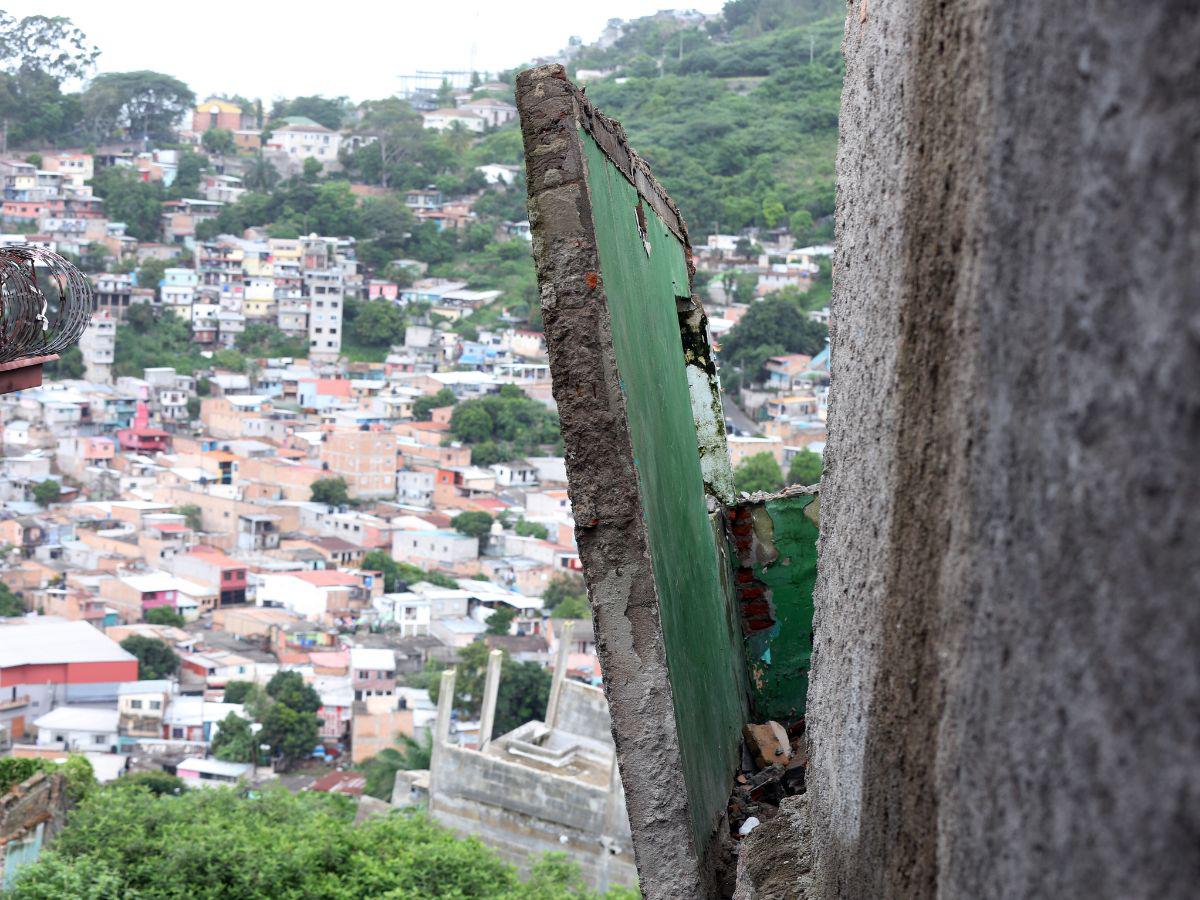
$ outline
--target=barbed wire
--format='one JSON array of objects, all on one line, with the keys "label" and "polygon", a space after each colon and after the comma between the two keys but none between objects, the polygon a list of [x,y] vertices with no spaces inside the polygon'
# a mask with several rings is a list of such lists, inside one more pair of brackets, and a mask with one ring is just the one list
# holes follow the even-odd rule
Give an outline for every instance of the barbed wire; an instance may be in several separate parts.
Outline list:
[{"label": "barbed wire", "polygon": [[0,363],[31,357],[62,353],[76,344],[89,322],[94,306],[94,296],[91,284],[84,274],[58,254],[32,245],[18,244],[0,248]]}]

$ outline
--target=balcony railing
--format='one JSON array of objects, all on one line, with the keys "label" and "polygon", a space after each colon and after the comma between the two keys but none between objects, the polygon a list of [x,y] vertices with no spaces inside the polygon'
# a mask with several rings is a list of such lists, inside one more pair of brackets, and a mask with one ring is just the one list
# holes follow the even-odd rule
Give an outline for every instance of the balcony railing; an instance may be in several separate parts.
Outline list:
[{"label": "balcony railing", "polygon": [[28,244],[0,248],[0,393],[33,386],[41,383],[41,364],[52,360],[76,344],[89,322],[94,306],[94,296],[90,282],[79,270],[55,253]]}]

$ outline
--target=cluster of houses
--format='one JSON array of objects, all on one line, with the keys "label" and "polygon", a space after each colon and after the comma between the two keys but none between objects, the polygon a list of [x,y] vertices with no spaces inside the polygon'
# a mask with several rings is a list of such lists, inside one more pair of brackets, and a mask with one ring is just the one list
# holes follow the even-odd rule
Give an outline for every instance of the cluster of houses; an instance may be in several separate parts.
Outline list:
[{"label": "cluster of houses", "polygon": [[[735,467],[745,458],[765,452],[771,454],[785,469],[793,457],[805,450],[824,453],[829,376],[829,354],[827,346],[814,355],[793,352],[766,360],[766,378],[760,383],[741,385],[737,407],[727,406],[726,417],[731,462]],[[708,276],[708,298],[706,305],[710,334],[716,347],[749,310],[751,305],[787,287],[806,293],[820,273],[819,259],[831,257],[834,247],[825,245],[796,248],[790,234],[784,228],[772,231],[750,229],[741,234],[713,234],[693,253],[698,271]],[[753,297],[737,297],[731,287],[736,278],[753,279]],[[810,318],[828,325],[829,308],[810,311]]]}]

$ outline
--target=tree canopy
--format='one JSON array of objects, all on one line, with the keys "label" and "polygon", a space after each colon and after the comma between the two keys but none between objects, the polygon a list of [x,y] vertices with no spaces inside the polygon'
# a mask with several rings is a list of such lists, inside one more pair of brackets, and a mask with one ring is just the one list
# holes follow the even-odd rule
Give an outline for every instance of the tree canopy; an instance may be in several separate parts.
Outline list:
[{"label": "tree canopy", "polygon": [[154,680],[166,678],[177,674],[180,662],[179,657],[170,646],[160,640],[139,635],[132,635],[121,641],[120,646],[138,659],[138,680]]},{"label": "tree canopy", "polygon": [[745,457],[734,470],[735,483],[738,490],[751,493],[758,492],[772,492],[780,490],[784,485],[784,480],[782,470],[778,462],[770,452],[763,452]]},{"label": "tree canopy", "polygon": [[458,583],[452,577],[436,571],[425,571],[413,565],[395,561],[386,550],[377,549],[365,553],[362,564],[363,570],[383,572],[385,589],[389,593],[401,590],[401,584],[412,584],[422,581],[441,587],[456,588]]},{"label": "tree canopy", "polygon": [[[280,897],[318,897],[336,900],[383,897],[459,900],[600,899],[580,881],[579,871],[559,853],[535,862],[529,878],[522,882],[515,870],[475,839],[460,839],[416,811],[400,811],[354,824],[355,804],[347,798],[332,794],[268,789],[249,798],[226,788],[155,794],[150,786],[125,777],[85,798],[51,847],[23,870],[5,896],[14,900],[58,900],[68,897],[114,900],[126,897],[227,897],[242,900],[273,900]],[[633,900],[629,890],[610,891],[606,900]]]},{"label": "tree canopy", "polygon": [[788,476],[789,483],[808,486],[818,483],[821,478],[823,466],[822,456],[808,449],[803,449],[793,457],[789,465]]},{"label": "tree canopy", "polygon": [[350,499],[346,480],[340,477],[315,480],[310,487],[312,502],[322,503],[332,506],[346,505]]}]

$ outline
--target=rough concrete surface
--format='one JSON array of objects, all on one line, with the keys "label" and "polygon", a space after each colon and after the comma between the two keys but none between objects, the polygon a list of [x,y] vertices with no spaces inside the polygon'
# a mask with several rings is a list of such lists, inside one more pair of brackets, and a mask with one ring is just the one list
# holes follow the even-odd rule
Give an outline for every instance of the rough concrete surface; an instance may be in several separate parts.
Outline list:
[{"label": "rough concrete surface", "polygon": [[775,817],[759,825],[741,840],[738,855],[736,882],[733,900],[803,900],[810,896],[812,859],[808,815],[808,800],[806,794],[784,798]]},{"label": "rough concrete surface", "polygon": [[1200,181],[1200,7],[1188,0],[1143,4],[893,0],[854,0],[847,22],[832,332],[832,390],[822,507],[815,652],[808,706],[815,893],[822,897],[933,897],[1180,898],[1194,895],[1200,880]]}]

